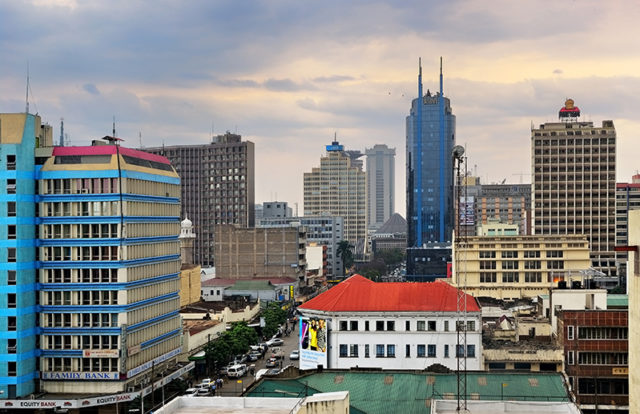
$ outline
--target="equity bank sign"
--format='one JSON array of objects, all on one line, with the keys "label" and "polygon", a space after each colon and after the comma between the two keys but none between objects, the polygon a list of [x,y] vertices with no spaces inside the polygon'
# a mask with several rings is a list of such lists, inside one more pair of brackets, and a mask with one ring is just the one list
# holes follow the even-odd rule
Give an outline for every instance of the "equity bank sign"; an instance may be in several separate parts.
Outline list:
[{"label": "equity bank sign", "polygon": [[119,380],[119,372],[41,372],[42,379],[51,380]]}]

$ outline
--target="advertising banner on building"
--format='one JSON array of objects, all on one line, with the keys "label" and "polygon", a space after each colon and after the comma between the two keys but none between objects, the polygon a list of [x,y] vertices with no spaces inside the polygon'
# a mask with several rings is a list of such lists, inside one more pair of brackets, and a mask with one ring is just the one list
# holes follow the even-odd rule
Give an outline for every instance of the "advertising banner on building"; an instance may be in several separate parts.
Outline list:
[{"label": "advertising banner on building", "polygon": [[475,216],[474,201],[474,197],[470,196],[468,197],[461,197],[459,205],[459,219],[460,225],[475,225]]},{"label": "advertising banner on building", "polygon": [[300,363],[300,369],[315,369],[320,365],[327,368],[328,331],[327,326],[327,322],[325,319],[313,318],[300,318],[299,335]]}]

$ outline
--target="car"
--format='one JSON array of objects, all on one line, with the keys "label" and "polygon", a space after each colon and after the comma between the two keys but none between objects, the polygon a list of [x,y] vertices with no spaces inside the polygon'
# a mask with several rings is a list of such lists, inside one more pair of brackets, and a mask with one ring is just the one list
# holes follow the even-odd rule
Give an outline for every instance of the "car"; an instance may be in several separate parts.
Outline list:
[{"label": "car", "polygon": [[290,360],[299,360],[300,355],[298,350],[293,350],[289,356]]},{"label": "car", "polygon": [[261,352],[263,348],[262,347],[261,345],[250,345],[251,352],[252,351],[254,351]]},{"label": "car", "polygon": [[192,397],[196,396],[198,389],[196,388],[187,388],[189,389],[185,390],[184,396],[187,397]]},{"label": "car", "polygon": [[248,359],[247,355],[243,354],[238,354],[240,355],[236,355],[234,361],[234,365],[246,363]]},{"label": "car", "polygon": [[204,387],[206,388],[199,388],[196,394],[196,396],[208,396],[210,395],[210,391],[208,387]]},{"label": "car", "polygon": [[206,378],[202,380],[201,383],[202,384],[209,386],[211,384],[212,380],[210,378]]},{"label": "car", "polygon": [[269,347],[278,346],[282,346],[284,343],[285,342],[281,339],[275,337],[266,342]]},{"label": "car", "polygon": [[249,360],[252,362],[254,362],[261,358],[263,354],[259,351],[252,351],[249,355]]},{"label": "car", "polygon": [[227,375],[230,378],[238,378],[242,377],[246,374],[247,370],[247,369],[246,365],[242,364],[237,364],[228,368]]},{"label": "car", "polygon": [[270,358],[266,363],[265,367],[266,366],[268,368],[273,368],[278,366],[278,360],[275,358]]}]

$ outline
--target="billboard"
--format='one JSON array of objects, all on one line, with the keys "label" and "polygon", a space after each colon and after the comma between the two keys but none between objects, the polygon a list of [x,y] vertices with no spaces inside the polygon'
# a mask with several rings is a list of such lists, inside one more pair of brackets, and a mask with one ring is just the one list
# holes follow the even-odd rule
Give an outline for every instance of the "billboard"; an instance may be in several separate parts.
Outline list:
[{"label": "billboard", "polygon": [[467,197],[461,197],[459,204],[459,221],[460,225],[475,225],[475,218],[474,197],[471,196]]},{"label": "billboard", "polygon": [[320,365],[327,368],[327,361],[328,335],[327,322],[325,319],[304,317],[300,318],[299,335],[300,363],[300,369],[315,369]]}]

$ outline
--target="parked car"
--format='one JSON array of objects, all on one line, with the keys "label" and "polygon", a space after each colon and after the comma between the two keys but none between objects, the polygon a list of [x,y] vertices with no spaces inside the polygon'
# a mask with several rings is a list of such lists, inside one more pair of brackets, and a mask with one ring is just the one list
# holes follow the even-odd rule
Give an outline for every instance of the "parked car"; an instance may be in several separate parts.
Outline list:
[{"label": "parked car", "polygon": [[289,355],[290,360],[299,360],[299,351],[297,350],[295,350],[291,352],[290,357]]},{"label": "parked car", "polygon": [[273,368],[277,366],[278,366],[278,360],[275,358],[270,358],[266,363],[265,367],[266,366],[268,368]]},{"label": "parked car", "polygon": [[196,396],[208,396],[210,395],[210,391],[208,387],[204,387],[206,388],[199,388],[196,394]]},{"label": "parked car", "polygon": [[230,378],[238,378],[242,377],[246,374],[247,370],[247,368],[245,364],[237,364],[228,368],[227,375]]},{"label": "parked car", "polygon": [[249,360],[252,362],[254,362],[261,358],[263,354],[259,351],[252,351],[249,355]]},{"label": "parked car", "polygon": [[285,342],[281,339],[275,337],[266,342],[269,347],[278,346],[282,346],[284,343]]},{"label": "parked car", "polygon": [[208,386],[211,384],[212,380],[210,378],[206,378],[201,381],[201,384],[204,384]]},{"label": "parked car", "polygon": [[260,344],[256,345],[250,345],[250,347],[251,351],[257,351],[262,352],[263,348]]},{"label": "parked car", "polygon": [[235,365],[239,364],[243,364],[247,362],[248,358],[247,355],[244,354],[240,354],[235,356],[234,363]]},{"label": "parked car", "polygon": [[187,397],[192,397],[196,396],[198,389],[196,388],[187,388],[189,389],[185,390],[184,396]]}]

